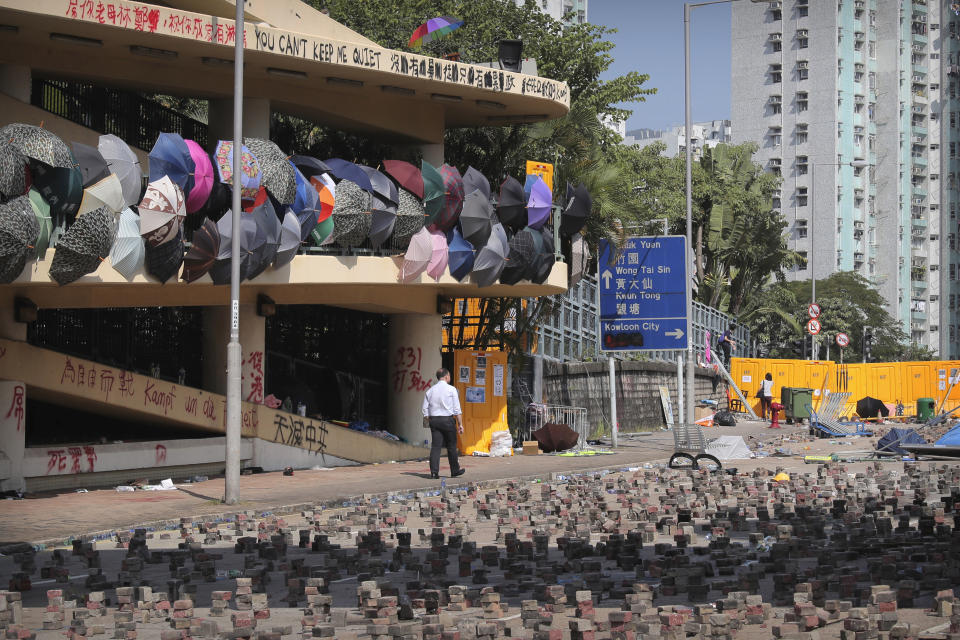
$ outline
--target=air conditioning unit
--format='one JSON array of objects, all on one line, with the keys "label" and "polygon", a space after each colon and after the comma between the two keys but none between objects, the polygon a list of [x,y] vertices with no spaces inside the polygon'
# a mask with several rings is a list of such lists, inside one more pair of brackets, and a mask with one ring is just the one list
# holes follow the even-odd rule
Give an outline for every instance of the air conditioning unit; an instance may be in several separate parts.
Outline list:
[{"label": "air conditioning unit", "polygon": [[865,1],[863,0],[855,0],[854,5],[855,9],[860,10],[866,9],[865,8]]},{"label": "air conditioning unit", "polygon": [[797,37],[800,38],[804,38],[808,37],[808,30],[806,29],[798,29],[796,33]]},{"label": "air conditioning unit", "polygon": [[770,34],[769,35],[769,41],[774,42],[778,42],[782,41],[782,33],[772,33]]},{"label": "air conditioning unit", "polygon": [[808,69],[809,63],[807,60],[798,60],[797,63],[797,68],[801,70],[805,70]]},{"label": "air conditioning unit", "polygon": [[772,0],[769,5],[771,10],[781,10],[782,8],[782,2],[778,0]]},{"label": "air conditioning unit", "polygon": [[782,102],[782,96],[780,95],[771,95],[768,100],[770,104],[781,104]]}]

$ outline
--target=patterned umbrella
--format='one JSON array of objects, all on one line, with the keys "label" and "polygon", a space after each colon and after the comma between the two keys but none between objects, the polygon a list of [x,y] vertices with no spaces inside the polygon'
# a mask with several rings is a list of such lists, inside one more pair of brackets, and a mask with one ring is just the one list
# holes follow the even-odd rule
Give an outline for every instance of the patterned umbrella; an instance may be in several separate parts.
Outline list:
[{"label": "patterned umbrella", "polygon": [[296,187],[294,169],[287,157],[276,144],[268,140],[256,138],[244,138],[244,145],[257,157],[262,173],[261,185],[267,188],[281,204],[288,205],[294,202]]},{"label": "patterned umbrella", "polygon": [[475,254],[473,246],[463,238],[458,229],[454,227],[448,247],[449,261],[449,269],[451,274],[458,282],[463,280],[470,272],[473,266],[475,258]]},{"label": "patterned umbrella", "polygon": [[332,215],[334,221],[333,240],[342,247],[353,247],[362,244],[369,235],[371,227],[371,195],[356,184],[349,180],[342,180],[337,186],[336,200]]},{"label": "patterned umbrella", "polygon": [[538,175],[536,179],[532,184],[530,198],[527,205],[528,219],[528,226],[538,229],[542,228],[549,218],[552,204],[552,195],[550,189]]},{"label": "patterned umbrella", "polygon": [[35,254],[34,243],[40,231],[38,222],[28,196],[22,195],[0,206],[0,283],[8,284],[17,279],[24,270],[28,257],[32,258]]},{"label": "patterned umbrella", "polygon": [[27,190],[28,159],[18,148],[7,139],[0,139],[0,200],[4,200],[17,197],[24,194]]},{"label": "patterned umbrella", "polygon": [[168,176],[162,178],[149,184],[143,199],[138,208],[140,213],[141,235],[145,238],[148,245],[156,246],[173,240],[182,226],[183,220],[186,214],[183,194],[178,185],[174,184]]},{"label": "patterned umbrella", "polygon": [[166,176],[181,188],[184,194],[189,195],[194,183],[195,164],[187,144],[179,134],[173,133],[161,133],[149,154],[149,182],[154,182]]},{"label": "patterned umbrella", "polygon": [[464,201],[459,222],[464,238],[474,246],[483,246],[489,237],[494,220],[493,210],[488,199],[478,190],[473,190]]},{"label": "patterned umbrella", "polygon": [[433,242],[431,234],[426,228],[422,229],[412,236],[401,266],[399,277],[400,281],[407,283],[414,280],[425,271],[433,256]]},{"label": "patterned umbrella", "polygon": [[577,233],[572,239],[571,245],[570,268],[568,287],[572,287],[581,280],[589,264],[591,257],[589,246],[581,234]]},{"label": "patterned umbrella", "polygon": [[50,276],[60,285],[65,285],[97,270],[102,262],[108,256],[116,235],[116,219],[112,212],[103,207],[78,218],[74,224],[68,228],[58,240],[50,269]]},{"label": "patterned umbrella", "polygon": [[432,250],[431,257],[426,269],[428,275],[438,281],[447,267],[449,257],[446,236],[443,232],[437,231],[430,232],[432,243]]},{"label": "patterned umbrella", "polygon": [[430,225],[435,223],[443,207],[445,200],[445,192],[444,179],[439,170],[426,161],[422,161],[422,167],[421,172],[424,185],[424,195],[423,195],[425,215],[426,215],[425,224]]},{"label": "patterned umbrella", "polygon": [[184,257],[184,266],[181,279],[189,283],[198,279],[210,271],[220,251],[221,240],[217,225],[213,220],[206,218],[201,226],[193,233],[191,246]]},{"label": "patterned umbrella", "polygon": [[463,21],[457,18],[449,16],[439,16],[441,17],[432,18],[418,27],[413,33],[408,43],[408,47],[418,49],[424,45],[447,36],[453,31],[463,25]]},{"label": "patterned umbrella", "polygon": [[23,155],[42,162],[53,167],[73,169],[78,169],[76,160],[67,144],[55,134],[41,127],[19,123],[13,123],[0,128],[0,140],[6,140],[18,148]]},{"label": "patterned umbrella", "polygon": [[399,204],[397,210],[397,217],[395,221],[391,238],[391,248],[398,250],[406,250],[412,236],[424,227],[425,220],[424,209],[422,201],[404,188],[399,188]]},{"label": "patterned umbrella", "polygon": [[112,134],[100,135],[98,146],[98,150],[106,162],[111,172],[117,176],[122,185],[124,204],[128,206],[135,205],[141,198],[143,175],[141,166],[138,157],[123,140]]},{"label": "patterned umbrella", "polygon": [[278,268],[282,267],[291,262],[296,255],[301,245],[301,224],[296,214],[288,209],[281,226],[280,241],[273,267]]},{"label": "patterned umbrella", "polygon": [[384,160],[383,164],[385,172],[394,178],[397,182],[399,186],[407,190],[422,200],[424,197],[424,181],[420,170],[414,165],[404,161],[398,160]]},{"label": "patterned umbrella", "polygon": [[438,218],[434,225],[442,231],[449,231],[458,221],[461,211],[464,198],[463,180],[457,168],[447,164],[443,164],[440,170],[444,184],[444,201]]},{"label": "patterned umbrella", "polygon": [[497,214],[499,219],[502,224],[514,230],[522,229],[527,223],[527,214],[526,209],[528,198],[524,192],[523,186],[513,176],[508,176],[501,185]]},{"label": "patterned umbrella", "polygon": [[[262,177],[262,171],[255,155],[244,145],[241,149],[241,198],[250,200],[254,199],[258,193]],[[226,140],[220,140],[215,150],[214,159],[220,181],[232,187],[233,183],[233,142]]]},{"label": "patterned umbrella", "polygon": [[194,185],[186,201],[186,213],[194,213],[201,209],[211,194],[214,180],[214,170],[209,156],[197,142],[186,138],[185,142],[188,148],[195,167],[193,176]]},{"label": "patterned umbrella", "polygon": [[538,243],[534,237],[539,240],[540,232],[528,227],[515,234],[510,240],[508,258],[500,277],[500,282],[504,284],[513,285],[526,277],[537,256],[537,244],[542,244],[542,240]]},{"label": "patterned umbrella", "polygon": [[177,232],[173,240],[154,246],[147,244],[145,258],[145,272],[163,283],[167,282],[171,277],[175,278],[184,260],[183,227],[178,227]]},{"label": "patterned umbrella", "polygon": [[567,183],[567,205],[561,215],[560,234],[566,237],[572,236],[582,229],[592,209],[592,199],[582,182],[576,188]]},{"label": "patterned umbrella", "polygon": [[27,195],[30,201],[39,228],[38,235],[34,244],[36,251],[36,256],[38,260],[44,260],[50,241],[51,235],[53,228],[49,205],[35,189],[30,189]]},{"label": "patterned umbrella", "polygon": [[112,267],[127,279],[132,279],[144,262],[145,256],[145,243],[140,234],[140,222],[138,214],[127,207],[121,214],[119,218],[117,236],[109,255]]},{"label": "patterned umbrella", "polygon": [[463,183],[464,193],[468,195],[475,191],[479,191],[484,195],[485,199],[489,201],[491,193],[489,181],[484,175],[470,165],[463,176]]},{"label": "patterned umbrella", "polygon": [[334,221],[332,215],[317,224],[315,228],[311,231],[310,236],[316,246],[324,246],[333,243]]}]

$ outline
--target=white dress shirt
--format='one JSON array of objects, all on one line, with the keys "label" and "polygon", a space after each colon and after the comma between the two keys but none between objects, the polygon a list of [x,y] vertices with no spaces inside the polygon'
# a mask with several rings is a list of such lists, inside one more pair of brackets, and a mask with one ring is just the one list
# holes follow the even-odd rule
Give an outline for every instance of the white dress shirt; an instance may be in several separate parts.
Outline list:
[{"label": "white dress shirt", "polygon": [[462,413],[456,388],[443,380],[439,380],[426,391],[422,405],[423,417],[434,417],[459,415]]}]

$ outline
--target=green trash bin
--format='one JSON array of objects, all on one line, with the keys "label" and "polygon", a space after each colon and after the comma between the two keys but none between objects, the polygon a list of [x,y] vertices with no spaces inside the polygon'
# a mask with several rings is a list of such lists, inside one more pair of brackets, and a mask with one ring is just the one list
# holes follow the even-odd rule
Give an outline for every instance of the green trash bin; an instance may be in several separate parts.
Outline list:
[{"label": "green trash bin", "polygon": [[810,410],[813,400],[813,389],[807,388],[791,388],[790,403],[784,402],[782,403],[788,407],[789,414],[793,421],[800,422],[810,418]]},{"label": "green trash bin", "polygon": [[784,416],[788,424],[793,423],[793,409],[791,403],[792,394],[795,389],[791,387],[782,387],[780,391],[781,398],[780,402],[784,407]]},{"label": "green trash bin", "polygon": [[925,422],[932,418],[935,412],[935,400],[932,398],[926,397],[917,399],[917,419],[921,422]]}]

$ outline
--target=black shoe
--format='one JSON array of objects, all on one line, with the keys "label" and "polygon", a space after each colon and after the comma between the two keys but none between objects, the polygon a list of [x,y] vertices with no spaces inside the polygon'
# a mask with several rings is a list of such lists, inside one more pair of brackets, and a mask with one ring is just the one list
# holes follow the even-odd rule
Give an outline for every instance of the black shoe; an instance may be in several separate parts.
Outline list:
[{"label": "black shoe", "polygon": [[439,474],[437,473],[431,473],[430,475],[431,479],[439,479]]},{"label": "black shoe", "polygon": [[451,477],[457,477],[461,476],[465,473],[465,469],[461,468],[460,469],[456,471],[451,473]]}]

